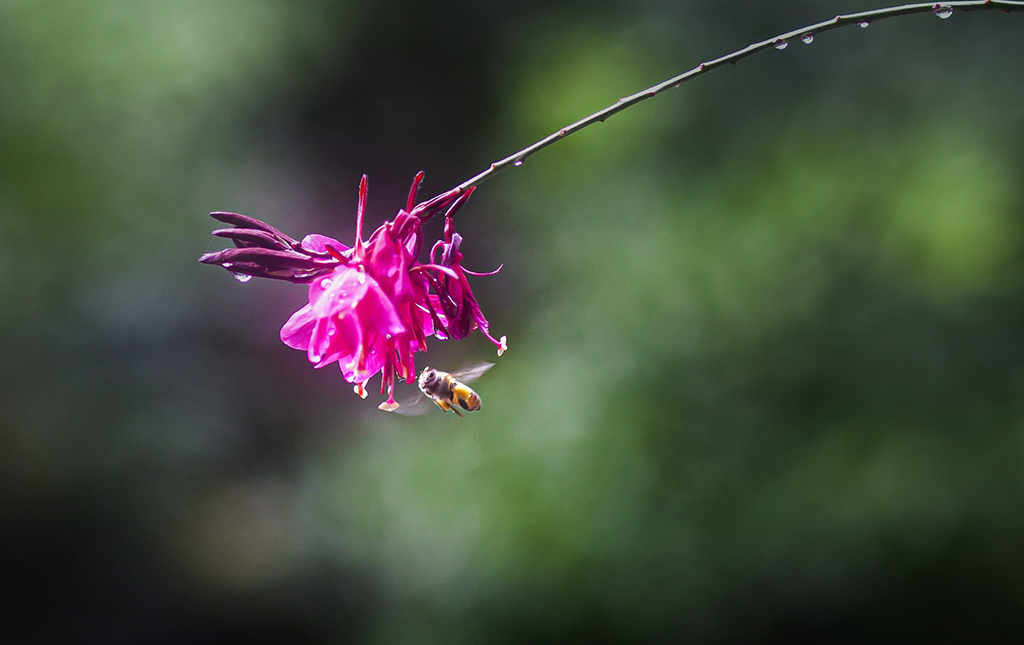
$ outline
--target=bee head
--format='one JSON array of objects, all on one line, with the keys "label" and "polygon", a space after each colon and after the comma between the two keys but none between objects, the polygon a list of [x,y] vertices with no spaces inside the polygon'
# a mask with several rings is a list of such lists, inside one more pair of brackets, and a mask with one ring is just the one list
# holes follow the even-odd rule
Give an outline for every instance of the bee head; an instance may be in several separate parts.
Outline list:
[{"label": "bee head", "polygon": [[421,388],[437,380],[437,371],[426,366],[419,376],[418,383]]}]

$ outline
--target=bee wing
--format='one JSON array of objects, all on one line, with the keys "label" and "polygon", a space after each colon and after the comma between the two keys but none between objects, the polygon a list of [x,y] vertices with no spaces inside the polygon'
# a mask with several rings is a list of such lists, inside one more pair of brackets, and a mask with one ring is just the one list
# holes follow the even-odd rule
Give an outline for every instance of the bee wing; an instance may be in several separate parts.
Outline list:
[{"label": "bee wing", "polygon": [[483,362],[467,366],[451,373],[452,377],[461,382],[467,384],[478,378],[494,365],[493,363]]},{"label": "bee wing", "polygon": [[398,407],[394,411],[395,413],[410,416],[416,416],[421,415],[429,411],[432,404],[432,402],[427,396],[422,393],[415,393],[401,400]]}]

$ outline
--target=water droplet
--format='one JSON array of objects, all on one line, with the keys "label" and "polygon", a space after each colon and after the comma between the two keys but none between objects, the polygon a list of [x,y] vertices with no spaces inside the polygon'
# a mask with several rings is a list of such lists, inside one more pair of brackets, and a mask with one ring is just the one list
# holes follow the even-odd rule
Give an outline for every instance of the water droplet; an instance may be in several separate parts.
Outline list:
[{"label": "water droplet", "polygon": [[253,276],[248,274],[241,273],[235,272],[231,272],[231,274],[235,279],[241,283],[245,283],[251,280]]},{"label": "water droplet", "polygon": [[326,289],[330,288],[332,284],[332,280],[330,278],[326,278],[321,281],[321,288]]},{"label": "water droplet", "polygon": [[800,38],[803,43],[808,45],[812,43],[814,39],[814,35],[810,33],[809,33],[802,35]]},{"label": "water droplet", "polygon": [[778,50],[783,50],[787,48],[789,43],[787,41],[779,39],[775,41],[774,47]]},{"label": "water droplet", "polygon": [[521,167],[523,164],[523,159],[516,159],[512,164],[516,167]]},{"label": "water droplet", "polygon": [[870,26],[870,22],[866,20],[862,20],[857,23],[860,28],[866,28]]},{"label": "water droplet", "polygon": [[933,13],[941,19],[947,19],[952,16],[953,12],[952,6],[944,5],[937,5],[933,9]]}]

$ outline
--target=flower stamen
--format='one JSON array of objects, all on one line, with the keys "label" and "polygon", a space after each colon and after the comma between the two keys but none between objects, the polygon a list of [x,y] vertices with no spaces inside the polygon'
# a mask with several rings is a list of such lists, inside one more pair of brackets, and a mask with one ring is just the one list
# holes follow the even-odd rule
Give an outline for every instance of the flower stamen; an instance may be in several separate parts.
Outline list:
[{"label": "flower stamen", "polygon": [[367,392],[365,388],[366,381],[355,383],[353,388],[355,393],[363,399],[367,398]]}]

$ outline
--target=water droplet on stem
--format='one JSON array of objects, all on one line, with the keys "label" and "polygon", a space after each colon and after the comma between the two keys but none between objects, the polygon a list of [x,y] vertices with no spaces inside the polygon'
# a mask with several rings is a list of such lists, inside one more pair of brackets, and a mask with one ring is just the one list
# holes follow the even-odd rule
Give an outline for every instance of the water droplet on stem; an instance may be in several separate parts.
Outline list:
[{"label": "water droplet on stem", "polygon": [[866,28],[870,26],[870,22],[866,20],[862,20],[857,23],[860,28]]},{"label": "water droplet on stem", "polygon": [[775,49],[780,50],[785,50],[789,43],[787,41],[779,39],[775,41],[775,46],[774,44]]},{"label": "water droplet on stem", "polygon": [[800,38],[803,43],[808,45],[812,43],[814,39],[814,34],[808,33],[801,36]]},{"label": "water droplet on stem", "polygon": [[516,167],[521,167],[524,163],[523,159],[516,159],[512,164]]},{"label": "water droplet on stem", "polygon": [[953,12],[952,6],[944,5],[940,5],[936,4],[933,9],[933,13],[941,19],[947,19],[952,16]]}]

